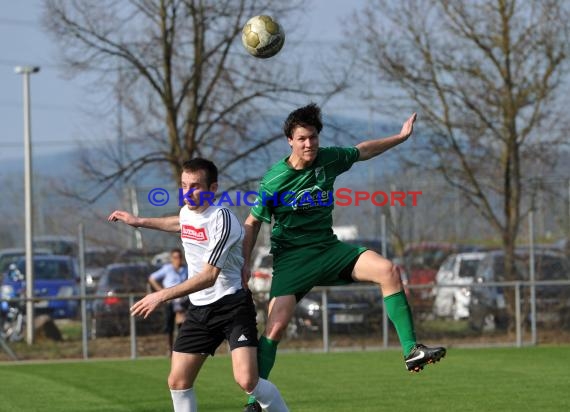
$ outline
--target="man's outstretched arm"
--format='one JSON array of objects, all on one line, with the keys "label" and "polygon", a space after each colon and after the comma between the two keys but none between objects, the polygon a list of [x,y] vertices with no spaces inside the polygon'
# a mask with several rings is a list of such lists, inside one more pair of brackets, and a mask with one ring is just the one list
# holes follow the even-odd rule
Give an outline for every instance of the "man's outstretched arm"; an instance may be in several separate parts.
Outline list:
[{"label": "man's outstretched arm", "polygon": [[356,145],[360,153],[358,161],[362,161],[370,159],[407,140],[413,131],[413,126],[416,119],[416,113],[413,113],[406,121],[403,125],[401,131],[398,135],[377,139],[364,141]]},{"label": "man's outstretched arm", "polygon": [[205,263],[203,270],[199,273],[191,278],[177,285],[157,291],[147,295],[132,306],[130,310],[132,316],[141,316],[146,319],[158,306],[167,301],[187,295],[213,286],[222,269]]},{"label": "man's outstretched arm", "polygon": [[113,222],[120,221],[134,227],[139,227],[170,232],[179,232],[180,230],[179,215],[154,218],[148,218],[135,216],[126,211],[116,210],[108,217],[108,221]]}]

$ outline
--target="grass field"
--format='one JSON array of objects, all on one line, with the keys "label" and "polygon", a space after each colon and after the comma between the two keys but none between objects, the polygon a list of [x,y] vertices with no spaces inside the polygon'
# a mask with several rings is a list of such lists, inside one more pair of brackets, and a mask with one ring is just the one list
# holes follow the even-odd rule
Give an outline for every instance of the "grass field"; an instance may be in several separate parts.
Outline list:
[{"label": "grass field", "polygon": [[[422,411],[570,411],[570,346],[513,349],[450,349],[446,358],[435,366],[431,365],[419,374],[411,374],[405,371],[400,353],[393,351],[321,354],[284,353],[279,355],[271,378],[280,388],[291,410],[295,412],[386,411],[416,410]],[[130,411],[151,412],[172,410],[166,379],[169,367],[168,359],[152,359],[48,363],[4,364],[0,366],[0,411],[9,412],[55,411],[60,412]],[[240,411],[246,398],[232,380],[230,360],[228,356],[217,356],[207,361],[196,384],[200,411],[206,412],[221,412]]]}]

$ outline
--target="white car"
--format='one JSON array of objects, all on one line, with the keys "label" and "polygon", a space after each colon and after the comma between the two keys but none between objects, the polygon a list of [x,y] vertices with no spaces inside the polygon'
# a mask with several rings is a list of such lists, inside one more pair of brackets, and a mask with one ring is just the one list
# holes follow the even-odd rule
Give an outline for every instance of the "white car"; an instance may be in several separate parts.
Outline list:
[{"label": "white car", "polygon": [[433,305],[433,311],[436,316],[443,317],[452,317],[455,321],[469,317],[470,288],[469,285],[473,282],[478,265],[485,255],[483,252],[469,252],[467,253],[459,253],[450,255],[441,265],[436,275],[436,286],[434,290],[435,297]]},{"label": "white car", "polygon": [[270,247],[258,247],[257,249],[252,267],[252,275],[249,284],[250,290],[255,294],[260,294],[266,298],[268,298],[271,285],[273,266],[273,255],[270,254]]}]

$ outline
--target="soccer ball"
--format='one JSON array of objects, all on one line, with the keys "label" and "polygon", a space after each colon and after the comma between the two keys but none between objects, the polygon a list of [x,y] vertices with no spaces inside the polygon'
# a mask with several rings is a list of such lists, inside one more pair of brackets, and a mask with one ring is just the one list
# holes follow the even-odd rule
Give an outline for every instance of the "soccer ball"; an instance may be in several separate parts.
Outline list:
[{"label": "soccer ball", "polygon": [[255,57],[262,58],[268,58],[273,56],[279,52],[283,46],[285,39],[285,34],[280,25],[273,19],[269,16],[265,15],[260,15],[253,17],[247,21],[242,30],[242,42],[246,50]]}]

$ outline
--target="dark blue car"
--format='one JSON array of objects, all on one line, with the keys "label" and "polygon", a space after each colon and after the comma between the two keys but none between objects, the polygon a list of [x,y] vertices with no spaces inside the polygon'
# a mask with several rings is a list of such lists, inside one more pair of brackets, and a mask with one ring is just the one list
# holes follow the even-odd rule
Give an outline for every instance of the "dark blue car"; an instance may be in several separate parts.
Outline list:
[{"label": "dark blue car", "polygon": [[[78,273],[76,261],[71,256],[55,255],[47,255],[43,256],[34,256],[34,297],[56,298],[73,297],[78,295]],[[1,299],[11,299],[25,296],[26,268],[25,259],[20,259],[3,275]],[[54,318],[74,318],[78,314],[79,300],[57,300],[45,299],[35,303],[35,314],[47,314]],[[7,303],[2,301],[2,311],[7,310]]]}]

